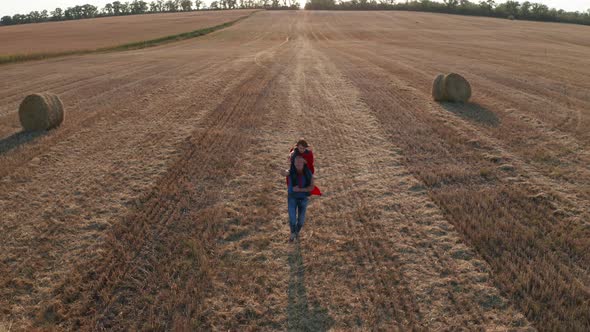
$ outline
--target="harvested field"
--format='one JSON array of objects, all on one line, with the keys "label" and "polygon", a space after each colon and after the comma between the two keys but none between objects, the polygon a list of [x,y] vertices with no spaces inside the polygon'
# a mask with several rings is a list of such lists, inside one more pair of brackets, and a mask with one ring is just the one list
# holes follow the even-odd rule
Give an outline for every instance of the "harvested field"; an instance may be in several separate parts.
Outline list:
[{"label": "harvested field", "polygon": [[73,51],[92,50],[159,38],[197,30],[229,22],[250,14],[253,10],[225,10],[223,11],[199,11],[187,12],[109,17],[81,20],[7,26],[0,28],[0,55],[35,54],[57,53]]},{"label": "harvested field", "polygon": [[[418,13],[301,11],[297,12],[259,12],[229,28],[198,38],[143,50],[62,58],[4,66],[0,90],[0,323],[0,328],[86,330],[460,330],[590,330],[590,132],[590,27]],[[300,135],[311,141],[316,157],[316,177],[325,195],[311,200],[301,241],[289,245],[285,184],[279,173],[289,148]],[[35,92],[56,92],[63,101],[69,117],[60,128],[41,135],[21,134],[17,110],[22,97]],[[460,72],[474,89],[470,101],[464,105],[432,101],[432,79],[439,73]]]}]

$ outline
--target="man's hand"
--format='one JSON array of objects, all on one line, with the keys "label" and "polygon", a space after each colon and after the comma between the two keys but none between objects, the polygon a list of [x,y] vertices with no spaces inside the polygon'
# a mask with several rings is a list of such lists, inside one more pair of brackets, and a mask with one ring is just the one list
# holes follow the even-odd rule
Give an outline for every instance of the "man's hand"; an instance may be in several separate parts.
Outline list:
[{"label": "man's hand", "polygon": [[293,192],[302,192],[302,189],[298,187],[293,187]]},{"label": "man's hand", "polygon": [[281,175],[284,176],[288,176],[289,174],[289,170],[281,170]]}]

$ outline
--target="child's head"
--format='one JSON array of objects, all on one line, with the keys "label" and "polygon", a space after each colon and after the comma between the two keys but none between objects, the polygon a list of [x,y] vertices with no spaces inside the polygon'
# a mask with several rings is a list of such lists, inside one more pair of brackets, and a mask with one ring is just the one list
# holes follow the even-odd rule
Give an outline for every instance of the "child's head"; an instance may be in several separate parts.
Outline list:
[{"label": "child's head", "polygon": [[300,153],[304,153],[305,151],[309,146],[305,139],[302,138],[298,140],[296,146],[299,152]]}]

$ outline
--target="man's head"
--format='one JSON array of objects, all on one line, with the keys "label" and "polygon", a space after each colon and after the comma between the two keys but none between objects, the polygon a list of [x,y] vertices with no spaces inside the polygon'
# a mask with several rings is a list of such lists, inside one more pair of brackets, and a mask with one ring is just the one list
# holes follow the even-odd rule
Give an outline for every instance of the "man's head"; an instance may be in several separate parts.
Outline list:
[{"label": "man's head", "polygon": [[306,148],[309,146],[305,139],[300,139],[297,143],[297,148],[299,152],[299,153],[303,154],[304,153]]},{"label": "man's head", "polygon": [[294,161],[294,164],[297,171],[299,172],[303,171],[305,164],[305,160],[303,157],[299,156],[297,156]]}]

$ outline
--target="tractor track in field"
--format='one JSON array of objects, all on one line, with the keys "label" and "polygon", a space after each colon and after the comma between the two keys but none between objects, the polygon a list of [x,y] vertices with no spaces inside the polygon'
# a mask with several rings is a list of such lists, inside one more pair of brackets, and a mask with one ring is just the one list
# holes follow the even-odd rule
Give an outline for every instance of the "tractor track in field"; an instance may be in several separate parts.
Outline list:
[{"label": "tractor track in field", "polygon": [[[74,104],[66,105],[66,109],[72,110],[68,114],[67,122],[59,132],[52,132],[43,138],[43,145],[33,144],[26,147],[27,150],[20,149],[16,152],[9,152],[2,156],[0,162],[6,166],[0,176],[5,176],[10,174],[9,172],[26,163],[36,156],[38,157],[42,149],[46,149],[72,139],[79,135],[78,128],[95,128],[97,123],[104,119],[106,114],[117,117],[120,122],[137,114],[137,109],[143,110],[147,109],[165,109],[169,107],[178,107],[180,104],[167,105],[165,100],[154,98],[154,94],[160,91],[182,91],[186,85],[186,81],[178,80],[165,84],[161,83],[162,72],[136,82],[130,82],[94,96]],[[151,85],[155,91],[146,91],[142,89],[138,97],[136,88],[152,78]],[[136,98],[140,99],[131,107],[127,106],[128,98]],[[120,99],[105,99],[105,94],[116,94]],[[83,109],[85,103],[95,103],[90,110]],[[150,118],[160,116],[156,114],[148,114]],[[10,159],[14,154],[18,154],[18,159]],[[122,89],[128,89],[124,95]],[[172,71],[164,71],[165,74]],[[178,98],[178,94],[173,96]],[[211,74],[210,78],[215,77]],[[189,99],[188,95],[185,99]]]},{"label": "tractor track in field", "polygon": [[[86,233],[85,238],[111,226],[108,220],[124,210],[136,195],[140,194],[167,166],[170,157],[174,158],[176,146],[183,137],[189,135],[191,127],[185,126],[199,119],[201,111],[194,102],[188,93],[184,98],[175,99],[171,102],[152,105],[147,110],[153,107],[160,110],[146,114],[140,127],[133,124],[133,117],[138,114],[130,112],[124,117],[119,117],[115,124],[103,118],[113,119],[112,115],[103,113],[96,116],[96,125],[101,135],[105,135],[103,141],[94,142],[94,149],[87,146],[83,150],[79,147],[73,150],[72,146],[83,145],[79,139],[87,136],[91,129],[84,130],[80,133],[72,130],[72,136],[55,142],[49,153],[36,157],[37,161],[33,163],[29,162],[25,167],[33,172],[45,163],[60,163],[63,168],[74,172],[78,179],[61,190],[56,188],[52,192],[63,200],[69,197],[76,203],[66,205],[66,211],[59,211],[61,203],[51,212],[47,211],[42,215],[29,215],[28,223],[23,225],[16,206],[5,205],[5,208],[13,213],[14,223],[7,219],[2,226],[7,230],[19,224],[21,229],[28,225],[34,227],[28,232],[55,232],[55,225],[48,225],[48,230],[39,226],[38,219],[55,218],[71,220],[75,217],[69,213],[79,213],[87,219],[77,223],[82,227],[75,235],[66,233],[65,237],[76,238]],[[111,162],[101,165],[76,167],[82,160],[102,153],[112,142],[112,137],[119,137],[122,143],[109,156]],[[84,256],[84,247],[79,250],[60,246],[57,241],[53,250],[62,253],[53,258],[70,263],[79,255]],[[16,251],[7,249],[13,244],[23,249],[39,247],[42,252],[48,249],[36,244],[40,237],[32,236],[28,245],[24,245],[19,237],[2,242],[4,247],[15,255]],[[142,165],[127,161],[129,151],[152,154],[152,158],[144,158]],[[98,197],[101,190],[111,192],[110,196],[120,197],[121,201],[113,200],[90,201],[89,197]],[[35,193],[26,185],[11,193],[11,197],[17,198]],[[50,181],[47,185],[51,186],[52,179],[35,178],[29,179],[19,174],[20,178],[24,177],[27,182],[37,185]],[[18,270],[6,271],[8,276],[20,274],[29,264],[24,262]],[[214,89],[215,76],[223,77],[214,71],[210,77],[203,76]],[[157,142],[162,152],[152,151],[145,142]],[[97,183],[101,178],[115,184],[105,188]],[[62,223],[57,224],[57,229],[71,228],[73,224]],[[46,196],[39,199],[40,205],[54,198]],[[7,188],[14,180],[8,179],[5,183]],[[72,187],[76,188],[73,196],[68,191]],[[186,123],[182,129],[174,124]],[[69,250],[72,258],[66,259]],[[57,173],[55,178],[61,178],[61,173]],[[46,260],[45,264],[51,264],[52,260]],[[130,181],[138,184],[129,185]],[[201,92],[208,93],[207,88]],[[56,172],[64,172],[58,168]],[[123,186],[117,184],[120,180]],[[7,233],[14,235],[15,231]]]},{"label": "tractor track in field", "polygon": [[[579,99],[580,103],[571,105],[571,98],[558,93],[552,94],[548,93],[548,89],[541,89],[530,83],[506,79],[507,72],[497,73],[492,72],[492,65],[483,72],[481,63],[479,66],[469,66],[470,78],[475,85],[479,87],[476,95],[483,95],[486,101],[490,99],[494,100],[494,108],[501,110],[497,112],[504,117],[512,117],[512,123],[517,124],[521,127],[510,129],[513,133],[519,130],[523,133],[542,133],[546,139],[545,145],[550,142],[558,142],[564,147],[571,149],[587,158],[589,153],[583,137],[579,137],[577,129],[581,123],[581,108],[585,108],[589,104]],[[422,63],[418,66],[411,57],[396,54],[397,64],[397,72],[405,77],[419,73],[422,79],[414,84],[418,86],[427,87],[432,73],[436,73],[436,68],[432,64]],[[542,106],[547,104],[551,105],[552,112],[545,111],[541,114],[544,118],[543,120],[530,109],[524,110],[530,104]],[[381,65],[391,62],[386,55],[377,55],[373,51],[371,57],[379,57]],[[575,120],[575,125],[565,127],[562,123],[568,123]],[[512,92],[518,90],[518,95]],[[401,66],[407,69],[402,71]],[[534,135],[529,134],[529,138]]]},{"label": "tractor track in field", "polygon": [[[268,87],[278,74],[276,69],[269,68],[268,72],[260,72],[252,67],[234,90],[203,122],[203,130],[193,134],[193,138],[188,144],[182,158],[170,168],[164,181],[158,185],[158,189],[147,197],[139,210],[131,215],[123,224],[131,229],[121,230],[121,241],[128,241],[130,236],[141,244],[122,257],[132,257],[124,260],[116,259],[117,255],[105,268],[99,267],[98,282],[90,285],[90,290],[82,293],[97,293],[102,295],[97,308],[96,298],[89,298],[87,303],[79,313],[80,317],[86,316],[89,312],[93,313],[87,322],[94,328],[120,328],[126,324],[140,328],[144,322],[134,322],[142,313],[133,308],[127,308],[119,304],[120,297],[125,295],[126,301],[134,301],[136,290],[140,301],[142,293],[136,289],[144,287],[148,280],[158,283],[162,282],[158,275],[152,276],[158,272],[148,260],[153,257],[143,255],[153,245],[153,241],[161,240],[170,245],[164,251],[173,249],[172,243],[179,235],[175,227],[184,208],[198,212],[205,210],[219,198],[219,188],[228,180],[227,176],[239,162],[241,155],[252,141],[251,132],[259,126],[264,118],[255,111],[266,95]],[[168,190],[172,193],[182,192],[182,188],[189,189],[190,185],[203,186],[211,189],[206,192],[196,192],[197,197],[204,194],[210,196],[206,199],[193,200],[187,198],[189,205],[180,206],[176,200],[167,200]],[[217,176],[211,176],[191,166],[202,162],[215,162],[219,167]],[[148,324],[161,324],[149,328],[177,326],[178,321],[166,322],[155,322],[151,320]],[[121,247],[116,241],[107,248],[115,252]],[[128,292],[120,291],[121,287],[130,288]],[[142,267],[149,272],[140,273]],[[137,223],[145,225],[138,229]],[[106,260],[100,258],[99,263]],[[171,285],[163,284],[164,288]]]},{"label": "tractor track in field", "polygon": [[[185,72],[182,76],[189,76],[201,72],[207,65],[197,68],[189,64],[180,62],[169,68],[162,70],[162,64],[154,64],[155,60],[147,60],[150,64],[140,65],[129,68],[129,65],[123,65],[125,70],[116,69],[111,71],[107,64],[102,65],[109,72],[97,76],[78,78],[65,78],[57,82],[53,86],[41,85],[38,88],[36,85],[18,88],[21,91],[49,91],[57,94],[67,101],[66,108],[78,111],[82,104],[91,104],[99,102],[101,98],[117,93],[121,93],[119,89],[126,89],[128,90],[154,78],[164,76],[168,73],[184,72],[185,70],[190,68],[191,72]],[[18,103],[24,93],[20,92],[14,95],[19,97],[13,102],[8,104],[7,110],[3,114],[4,116],[14,114],[18,107]],[[75,87],[74,91],[69,92],[73,87]],[[166,86],[159,86],[160,90]],[[148,94],[151,91],[143,91]],[[103,71],[102,68],[96,71]]]},{"label": "tractor track in field", "polygon": [[[67,77],[69,73],[63,74],[66,65],[55,70],[54,75],[62,76],[58,80],[46,81],[36,81],[32,84],[24,89],[21,87],[5,90],[6,94],[3,94],[2,104],[8,109],[4,112],[0,113],[3,116],[14,112],[14,106],[18,104],[22,98],[22,91],[26,89],[26,91],[51,91],[57,94],[61,94],[68,91],[72,88],[82,88],[86,86],[100,86],[101,81],[107,80],[112,82],[125,77],[134,76],[142,76],[141,74],[150,72],[159,67],[157,64],[151,63],[140,65],[141,64],[130,65],[125,63],[118,66],[109,66],[107,71],[97,75],[93,73],[86,74],[87,76],[74,79]],[[35,64],[40,67],[44,64]],[[75,72],[70,75],[79,73]]]},{"label": "tractor track in field", "polygon": [[[351,302],[360,301],[357,315],[365,317],[356,322],[349,316],[335,316],[336,328],[367,327],[389,329],[436,328],[450,324],[481,326],[519,321],[518,315],[496,308],[490,312],[490,308],[482,309],[478,306],[464,307],[464,294],[454,295],[452,291],[433,292],[427,287],[441,287],[435,283],[443,271],[465,288],[472,304],[477,296],[473,290],[486,285],[475,282],[468,269],[456,259],[451,259],[440,244],[440,234],[426,232],[435,225],[441,227],[441,231],[449,237],[455,236],[452,229],[433,208],[433,203],[423,199],[423,193],[413,194],[404,192],[417,181],[409,176],[395,152],[397,148],[389,145],[375,118],[371,116],[355,87],[348,83],[322,52],[323,46],[311,47],[313,41],[306,41],[295,77],[301,77],[292,85],[295,89],[290,98],[298,100],[293,109],[314,110],[309,114],[303,111],[302,118],[314,118],[310,128],[303,132],[307,136],[317,136],[317,148],[322,148],[320,155],[336,165],[331,169],[321,168],[321,180],[335,187],[327,187],[329,197],[318,199],[316,216],[311,223],[312,228],[323,219],[324,227],[321,232],[327,241],[331,235],[344,240],[340,248],[343,252],[333,256],[327,253],[325,257],[338,257],[342,254],[351,256],[345,266],[353,269],[358,287],[352,290]],[[406,217],[414,210],[420,223],[405,222],[394,214],[406,208]],[[420,264],[421,273],[416,273],[414,250],[420,251],[421,260],[431,260],[432,265]],[[303,254],[303,259],[321,260],[321,253]],[[306,248],[312,252],[322,248],[321,240]],[[340,285],[340,280],[328,278],[325,283],[333,286]],[[332,299],[323,301],[327,305],[336,303],[344,306],[340,300]],[[384,199],[389,193],[389,188],[399,193],[388,199]],[[314,295],[324,299],[326,295],[314,290]],[[348,310],[339,309],[333,315],[340,315]],[[345,222],[345,224],[339,232],[337,223]],[[427,249],[420,243],[432,243]],[[323,137],[322,132],[334,134]],[[335,123],[330,119],[341,119]],[[452,248],[457,251],[466,248]],[[382,198],[386,202],[378,203]]]},{"label": "tractor track in field", "polygon": [[[20,156],[11,166],[3,169],[13,175],[3,178],[2,210],[10,211],[1,224],[6,238],[2,245],[3,251],[7,253],[3,285],[3,301],[12,298],[4,307],[11,308],[15,320],[34,322],[45,308],[50,312],[55,309],[51,302],[52,285],[60,282],[69,268],[78,261],[92,260],[102,248],[95,246],[103,241],[105,230],[117,225],[118,215],[135,205],[134,199],[151,186],[176,157],[184,138],[197,128],[206,109],[215,112],[212,106],[233,90],[241,77],[252,76],[252,71],[244,72],[249,65],[248,59],[231,58],[232,52],[228,52],[230,62],[221,58],[210,64],[200,62],[191,65],[179,60],[172,68],[164,63],[151,75],[153,83],[146,86],[145,78],[126,83],[127,94],[114,101],[109,99],[104,107],[99,102],[99,95],[88,101],[96,111],[89,117],[86,112],[72,112],[67,126],[54,133],[52,143],[42,140],[29,143],[29,157],[24,158],[21,148],[11,151],[2,157]],[[29,206],[43,206],[51,202],[55,207],[32,213],[14,204],[24,196],[29,196]],[[129,99],[139,92],[145,96],[128,109]],[[257,51],[271,45],[264,41],[250,48]],[[43,287],[34,287],[36,280],[45,280]],[[43,166],[45,178],[36,174]],[[106,154],[109,158],[107,162],[99,157]],[[162,77],[169,82],[162,86]],[[31,201],[32,195],[41,195]],[[25,260],[24,251],[30,258]]]},{"label": "tractor track in field", "polygon": [[[341,167],[334,176],[334,195],[342,195],[341,206],[335,205],[331,208],[342,209],[349,208],[360,212],[353,219],[345,217],[333,218],[335,222],[342,222],[350,235],[351,256],[346,265],[350,267],[360,263],[359,270],[354,279],[358,284],[364,279],[373,280],[373,287],[365,287],[372,293],[360,295],[361,307],[369,309],[367,326],[388,328],[393,326],[401,329],[415,326],[420,319],[416,315],[416,305],[410,295],[407,278],[403,274],[398,262],[375,248],[374,241],[377,234],[372,219],[363,215],[370,214],[371,210],[365,208],[371,196],[365,198],[363,192],[370,184],[354,178],[373,168],[370,163],[368,167],[357,162],[366,158],[351,151],[351,156],[344,153],[339,158],[327,156],[332,162],[352,165]],[[335,73],[320,64],[328,60],[311,48],[307,40],[304,49],[310,56],[300,58],[295,76],[299,79],[293,84],[294,88],[305,86],[304,91],[293,91],[291,98],[303,95],[302,100],[297,107],[303,110],[302,118],[312,117],[304,111],[312,108],[325,116],[330,112],[334,112],[334,118],[347,119],[356,119],[360,126],[366,120],[359,116],[352,116],[354,112],[351,107],[363,107],[351,97],[343,98],[350,88],[342,85]],[[356,150],[370,151],[374,148],[359,137],[346,137],[352,134],[347,130],[351,123],[338,123],[332,128],[322,120],[318,119],[317,124],[311,123],[307,135],[320,132],[322,127],[335,134],[330,137],[317,138],[327,151],[340,149],[344,146],[337,147],[337,142],[346,146],[345,142],[359,140],[355,145]],[[347,176],[352,178],[352,181],[343,181]],[[387,260],[393,260],[393,264],[387,264]],[[304,69],[303,63],[311,69]],[[327,215],[335,212],[328,210]],[[317,37],[313,30],[311,35]],[[342,158],[352,158],[346,161]],[[313,58],[318,58],[314,63]],[[314,83],[312,77],[316,78]]]},{"label": "tractor track in field", "polygon": [[[518,158],[503,150],[498,141],[486,135],[482,135],[482,130],[478,130],[466,121],[439,111],[432,111],[428,119],[424,118],[425,110],[432,110],[431,103],[420,103],[415,105],[416,101],[429,99],[421,93],[417,93],[417,97],[411,97],[412,93],[416,94],[417,90],[411,87],[401,78],[388,74],[388,68],[379,65],[379,61],[375,62],[373,58],[354,55],[364,50],[346,51],[336,44],[332,47],[328,43],[326,48],[332,51],[332,59],[338,59],[339,67],[346,68],[345,73],[352,80],[354,85],[361,88],[364,94],[372,97],[364,99],[376,113],[382,123],[388,123],[394,118],[390,115],[385,115],[392,109],[385,109],[383,105],[398,105],[402,107],[400,118],[408,124],[399,123],[390,129],[395,134],[393,140],[413,141],[405,135],[414,135],[427,134],[428,131],[403,134],[404,130],[399,130],[410,123],[428,123],[438,120],[440,127],[432,128],[444,135],[451,135],[441,129],[445,127],[457,133],[457,139],[467,141],[477,138],[478,143],[485,142],[492,147],[491,153],[495,149],[504,153],[498,157],[518,162]],[[578,291],[571,292],[565,290],[573,282],[587,283],[588,276],[584,262],[587,258],[585,254],[585,245],[578,246],[568,240],[561,239],[557,234],[553,239],[560,248],[560,253],[545,256],[544,268],[551,269],[555,278],[560,281],[562,290],[572,297],[582,299],[584,295]],[[584,206],[581,202],[575,191],[566,191],[567,195],[563,195],[560,200],[552,200],[551,196],[539,196],[535,198],[554,206],[544,218],[548,219],[545,224],[541,223],[535,226],[538,238],[542,238],[546,232],[560,234],[562,229],[580,229],[581,233],[576,234],[578,239],[584,237],[584,212],[579,213],[578,218],[573,219],[574,224],[562,218],[552,216],[558,208],[569,208],[574,207],[578,209]],[[491,162],[484,156],[475,154],[464,160],[468,155],[463,155],[450,149],[441,150],[441,159],[453,163],[463,164],[471,158],[471,167],[482,167]],[[550,185],[543,181],[537,182],[531,187],[528,181],[516,181],[509,179],[514,189],[516,185],[526,187],[524,194],[531,198],[539,192],[559,192],[564,189],[556,189],[558,184],[563,187],[562,183],[554,183]],[[522,163],[527,179],[538,177],[541,179],[545,179],[541,174],[537,173],[527,163]],[[435,200],[448,214],[448,205],[437,198],[437,188],[445,184],[443,182],[431,188]],[[418,172],[420,178],[427,182],[430,175],[416,167],[414,172]],[[463,232],[470,232],[462,224],[453,223]],[[406,94],[391,94],[386,87],[394,91],[406,91]],[[373,82],[389,81],[385,86],[379,86]],[[538,246],[536,250],[544,251],[542,242],[538,241]],[[417,156],[421,154],[411,151],[403,153]],[[478,180],[475,178],[467,178],[459,182]],[[406,149],[416,149],[418,146],[406,146]],[[553,307],[554,313],[562,309],[558,307]],[[411,163],[419,164],[417,159],[412,159]],[[360,63],[362,70],[354,70],[351,68],[358,68]],[[518,271],[512,270],[512,275],[518,275]],[[541,190],[535,189],[535,185],[541,186]],[[519,264],[527,264],[523,258]],[[575,259],[563,259],[569,256]],[[585,316],[579,310],[580,317]],[[449,179],[451,183],[458,180]],[[472,242],[474,246],[478,249],[478,245]],[[578,189],[571,186],[572,190]],[[576,209],[570,212],[576,213]],[[488,261],[492,258],[487,256]],[[526,190],[530,190],[527,195]]]},{"label": "tractor track in field", "polygon": [[[470,119],[464,119],[449,112],[441,112],[441,108],[433,106],[430,102],[416,106],[412,104],[418,100],[428,100],[428,94],[413,87],[419,85],[411,81],[406,81],[405,77],[409,77],[410,73],[415,71],[408,70],[402,76],[386,74],[392,88],[399,91],[405,91],[410,97],[397,100],[407,108],[420,108],[422,112],[427,111],[435,118],[440,119],[442,125],[451,128],[457,132],[459,137],[464,137],[477,142],[478,148],[484,156],[495,160],[496,168],[509,167],[503,178],[509,183],[531,186],[531,195],[539,194],[557,198],[551,202],[556,210],[565,211],[569,216],[567,223],[573,223],[582,227],[586,226],[590,211],[586,208],[590,203],[590,199],[584,191],[584,181],[587,177],[585,166],[585,155],[580,154],[579,148],[577,153],[559,157],[561,161],[569,164],[580,165],[577,176],[582,178],[578,184],[551,176],[550,170],[544,169],[539,165],[531,162],[530,158],[521,155],[518,150],[501,141],[500,137],[496,134],[488,133],[485,125],[475,123]],[[580,147],[578,141],[557,131],[553,131],[543,128],[540,133],[549,141],[552,134],[562,144],[562,148],[568,147]],[[375,61],[373,57],[363,57],[339,50],[341,56],[353,57],[355,63],[362,63],[364,59],[370,58],[374,66],[378,67],[380,73],[389,73],[391,68]],[[588,278],[587,273],[584,269],[586,262],[579,262],[578,275],[584,279]],[[533,131],[528,138],[535,136],[540,139],[531,126],[525,129],[519,128],[521,132]],[[460,109],[460,106],[446,105],[446,109]],[[584,282],[588,285],[588,279]]]},{"label": "tractor track in field", "polygon": [[[468,250],[453,243],[453,230],[432,208],[436,205],[426,199],[423,193],[398,194],[386,203],[374,205],[380,195],[390,195],[387,189],[399,183],[405,186],[417,185],[399,160],[393,162],[389,154],[395,154],[376,128],[378,122],[362,112],[362,103],[354,97],[354,88],[343,82],[333,66],[325,68],[326,57],[310,46],[309,41],[296,39],[292,48],[295,52],[291,68],[281,72],[271,94],[273,107],[263,107],[268,113],[265,125],[260,128],[260,151],[250,157],[251,163],[246,164],[224,190],[224,210],[227,215],[217,222],[227,230],[211,259],[218,272],[212,279],[212,292],[205,300],[207,327],[215,329],[268,329],[315,330],[361,328],[401,329],[414,328],[438,328],[442,326],[496,326],[508,322],[527,325],[523,317],[507,308],[468,308],[449,290],[437,280],[441,272],[456,280],[456,285],[470,289],[471,297],[477,297],[476,289],[499,301],[502,297],[484,280],[474,281],[486,274],[483,270],[466,272],[462,262],[460,266],[440,248],[433,252],[420,244],[441,236],[435,232],[428,234],[421,228],[435,225],[446,228],[441,232],[450,237],[443,243],[454,250]],[[290,136],[305,135],[317,143],[313,148],[322,157],[316,173],[326,196],[313,201],[309,209],[308,220],[300,244],[288,244],[283,181],[266,177],[281,168]],[[426,207],[426,211],[415,212],[415,220],[402,222],[400,207],[405,213]],[[361,152],[344,153],[345,149],[355,143]],[[296,125],[299,120],[314,118],[305,126]],[[416,257],[427,260],[433,265],[415,263]],[[380,216],[381,209],[398,215]],[[409,207],[408,195],[417,205]],[[287,313],[280,312],[280,305],[287,306]],[[400,229],[406,234],[406,239],[398,236]],[[361,128],[354,130],[354,120]],[[431,310],[434,302],[438,310]],[[389,185],[382,185],[384,178]]]},{"label": "tractor track in field", "polygon": [[[472,119],[464,119],[458,116],[440,112],[440,107],[433,107],[431,103],[424,103],[421,107],[429,110],[434,116],[439,117],[446,126],[455,126],[458,132],[466,131],[465,135],[486,143],[485,149],[489,151],[490,156],[494,155],[503,163],[513,164],[524,171],[523,175],[527,180],[517,178],[517,182],[528,181],[538,186],[540,192],[554,191],[563,198],[562,204],[569,205],[568,208],[588,206],[588,198],[583,196],[584,187],[553,176],[548,171],[535,164],[526,156],[522,156],[522,152],[502,142],[497,134],[488,132],[485,124],[474,124]],[[426,71],[405,63],[381,56],[367,50],[357,50],[350,52],[343,50],[339,50],[341,56],[353,57],[355,63],[368,63],[379,68],[383,73],[391,73],[387,76],[394,88],[400,91],[404,91],[416,97],[412,100],[428,100],[429,93],[414,86],[428,86],[428,81],[421,78],[419,82],[407,81],[406,77],[410,77],[418,72],[427,77]],[[560,160],[565,163],[583,166],[580,172],[586,171],[583,167],[586,163],[587,155],[579,140],[549,126],[521,124],[517,129],[506,128],[516,134],[517,130],[523,133],[530,133],[525,139],[536,137],[538,141],[540,132],[545,140],[544,144],[560,142],[561,149],[574,147],[575,152],[560,156]],[[573,211],[580,216],[577,222],[583,222],[588,212]],[[461,106],[447,105],[447,109],[453,109],[457,112],[461,112]],[[531,117],[527,115],[507,114],[511,117],[518,117],[521,122],[524,117]],[[409,97],[405,102],[407,107],[412,107]],[[587,173],[577,175],[583,179],[587,178]],[[363,56],[353,54],[365,51]],[[530,122],[542,123],[532,118]],[[433,68],[423,67],[433,72]],[[558,152],[559,148],[551,148]],[[496,90],[502,89],[498,86]],[[402,67],[407,69],[402,71]]]}]

